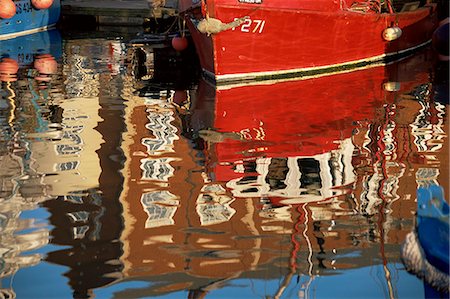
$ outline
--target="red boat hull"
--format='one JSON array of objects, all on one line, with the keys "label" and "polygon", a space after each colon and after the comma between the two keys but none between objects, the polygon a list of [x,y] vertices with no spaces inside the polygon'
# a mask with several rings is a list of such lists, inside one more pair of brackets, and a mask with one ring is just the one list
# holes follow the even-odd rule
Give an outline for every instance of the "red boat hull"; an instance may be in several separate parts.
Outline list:
[{"label": "red boat hull", "polygon": [[[437,23],[436,7],[432,5],[419,8],[413,11],[398,13],[364,13],[348,10],[343,4],[336,1],[283,1],[285,8],[280,8],[281,3],[277,3],[276,8],[271,4],[245,4],[227,0],[206,1],[209,18],[214,18],[228,24],[237,18],[248,17],[241,26],[208,35],[199,31],[195,23],[203,18],[199,5],[193,8],[191,0],[180,0],[180,10],[186,19],[199,56],[201,65],[207,75],[219,83],[247,80],[274,79],[340,71],[395,59],[400,55],[406,55],[429,42]],[[383,38],[383,30],[393,26],[401,27],[402,33],[400,37],[392,41],[388,41]]]}]

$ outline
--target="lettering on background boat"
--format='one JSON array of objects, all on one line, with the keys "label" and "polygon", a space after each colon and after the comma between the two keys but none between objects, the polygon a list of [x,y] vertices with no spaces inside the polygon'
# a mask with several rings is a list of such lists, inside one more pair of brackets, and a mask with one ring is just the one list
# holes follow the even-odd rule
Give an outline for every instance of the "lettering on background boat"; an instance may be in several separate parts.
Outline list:
[{"label": "lettering on background boat", "polygon": [[17,3],[16,6],[16,14],[27,13],[33,11],[33,7],[32,7],[31,3],[27,2],[25,3]]},{"label": "lettering on background boat", "polygon": [[201,33],[206,33],[208,36],[212,34],[216,34],[226,30],[235,28],[243,24],[249,17],[245,16],[245,17],[235,19],[235,20],[229,23],[224,23],[221,21],[217,19],[213,18],[207,18],[203,19],[198,23],[197,28]]}]

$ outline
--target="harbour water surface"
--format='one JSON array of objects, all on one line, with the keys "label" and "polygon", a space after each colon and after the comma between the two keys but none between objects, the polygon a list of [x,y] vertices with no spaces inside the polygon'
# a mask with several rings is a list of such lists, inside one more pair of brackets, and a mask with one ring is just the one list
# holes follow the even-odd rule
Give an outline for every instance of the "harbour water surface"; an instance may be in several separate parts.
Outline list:
[{"label": "harbour water surface", "polygon": [[407,235],[414,230],[418,187],[439,185],[449,195],[448,84],[447,71],[429,48],[394,64],[315,78],[274,83],[215,88],[201,79],[194,59],[185,53],[177,53],[161,40],[149,45],[136,45],[119,38],[67,38],[55,30],[0,43],[3,66],[17,63],[17,71],[2,75],[0,94],[0,298],[388,298],[423,298],[432,291],[423,281],[407,271],[402,261],[402,249]]}]

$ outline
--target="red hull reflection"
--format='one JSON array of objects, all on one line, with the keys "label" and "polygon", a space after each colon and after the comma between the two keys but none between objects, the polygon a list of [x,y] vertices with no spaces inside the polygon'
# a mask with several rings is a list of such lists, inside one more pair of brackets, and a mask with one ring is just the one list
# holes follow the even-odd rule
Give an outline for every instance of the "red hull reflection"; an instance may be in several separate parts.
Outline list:
[{"label": "red hull reflection", "polygon": [[[401,62],[384,67],[377,67],[351,72],[301,80],[252,86],[248,85],[227,89],[217,90],[203,81],[199,87],[193,113],[194,127],[205,140],[209,141],[208,150],[212,155],[211,171],[215,173],[215,178],[220,181],[228,181],[234,176],[228,164],[251,159],[303,156],[313,156],[339,149],[345,140],[352,137],[352,133],[358,126],[358,122],[373,120],[383,105],[392,104],[397,96],[411,90],[415,86],[428,79],[429,65],[423,63],[428,59],[426,52]],[[211,127],[215,130],[201,130]],[[209,119],[208,124],[203,121]]]}]

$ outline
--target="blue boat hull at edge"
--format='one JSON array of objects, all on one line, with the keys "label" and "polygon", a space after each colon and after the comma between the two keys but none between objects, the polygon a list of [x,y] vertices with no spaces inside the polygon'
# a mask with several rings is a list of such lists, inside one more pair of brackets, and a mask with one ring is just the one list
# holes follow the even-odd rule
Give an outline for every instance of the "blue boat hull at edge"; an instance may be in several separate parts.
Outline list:
[{"label": "blue boat hull at edge", "polygon": [[12,18],[6,19],[0,19],[0,40],[3,40],[40,31],[45,30],[56,25],[60,18],[61,8],[60,0],[54,0],[52,6],[47,9],[38,9],[34,8],[30,0],[20,0],[14,2],[16,6],[16,13]]}]

